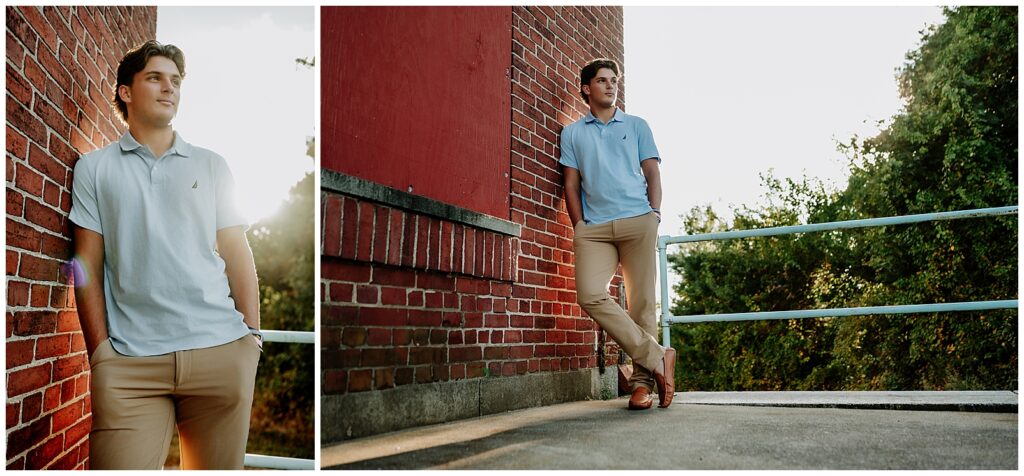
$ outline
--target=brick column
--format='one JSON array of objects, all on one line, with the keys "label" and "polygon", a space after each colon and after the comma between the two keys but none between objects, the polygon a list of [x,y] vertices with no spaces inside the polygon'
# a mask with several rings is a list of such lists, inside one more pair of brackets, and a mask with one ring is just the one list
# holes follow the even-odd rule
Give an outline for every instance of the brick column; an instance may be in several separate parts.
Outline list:
[{"label": "brick column", "polygon": [[72,169],[79,155],[115,141],[124,129],[109,102],[116,76],[115,67],[126,50],[156,35],[156,7],[7,7],[6,186],[6,254],[7,278],[6,346],[7,384],[7,469],[85,469],[88,465],[88,435],[91,425],[88,362],[74,301],[73,284],[61,273],[61,265],[72,256],[68,216],[71,206]]},{"label": "brick column", "polygon": [[[572,228],[563,201],[561,167],[559,163],[559,136],[563,127],[585,115],[590,110],[579,94],[578,71],[592,59],[607,56],[622,65],[624,60],[622,7],[538,7],[520,6],[513,9],[511,203],[511,220],[524,226],[517,261],[520,274],[513,290],[520,298],[510,303],[510,310],[520,312],[519,320],[527,327],[545,331],[543,342],[532,350],[535,357],[549,357],[553,351],[556,360],[540,359],[540,370],[561,370],[598,366],[595,345],[600,327],[584,314],[576,303],[572,246]],[[618,346],[608,338],[604,353],[605,364],[613,369],[618,362]],[[612,280],[612,294],[617,297],[621,274]],[[624,109],[625,87],[624,81],[619,96],[619,107]]]}]

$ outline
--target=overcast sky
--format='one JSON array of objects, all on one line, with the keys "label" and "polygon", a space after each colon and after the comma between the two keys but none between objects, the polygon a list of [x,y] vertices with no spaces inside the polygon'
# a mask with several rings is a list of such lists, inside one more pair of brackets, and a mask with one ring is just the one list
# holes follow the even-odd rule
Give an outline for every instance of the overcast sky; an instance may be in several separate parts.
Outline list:
[{"label": "overcast sky", "polygon": [[920,45],[920,31],[943,20],[940,7],[625,7],[625,73],[626,111],[648,119],[663,159],[664,219],[661,234],[682,234],[682,222],[678,217],[697,205],[710,204],[721,215],[731,218],[730,205],[755,205],[765,193],[758,175],[772,169],[777,177],[818,177],[842,189],[846,182],[846,158],[836,150],[836,141],[848,142],[851,136],[869,137],[878,134],[877,121],[890,119],[903,105],[897,91],[896,69],[905,63],[905,54]]},{"label": "overcast sky", "polygon": [[213,150],[225,157],[237,180],[240,207],[252,223],[276,210],[293,184],[314,168],[313,160],[305,155],[306,137],[315,135],[314,70],[296,65],[295,58],[314,58],[314,7],[158,7],[157,41],[178,45],[184,52],[186,59],[186,79],[183,84],[180,108],[173,125],[187,142]]}]

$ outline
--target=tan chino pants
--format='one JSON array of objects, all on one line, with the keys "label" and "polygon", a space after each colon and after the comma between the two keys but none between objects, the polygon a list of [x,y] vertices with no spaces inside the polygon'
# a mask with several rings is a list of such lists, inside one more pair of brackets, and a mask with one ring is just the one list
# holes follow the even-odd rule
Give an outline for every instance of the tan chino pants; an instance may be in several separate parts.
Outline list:
[{"label": "tan chino pants", "polygon": [[261,351],[251,334],[219,346],[148,357],[134,357],[118,354],[107,340],[94,351],[90,360],[93,422],[90,438],[90,469],[124,469],[157,470],[164,466],[175,425],[179,433],[182,469],[242,469],[247,439],[257,365]]},{"label": "tan chino pants", "polygon": [[[644,215],[593,225],[578,223],[574,229],[574,242],[577,298],[580,305],[622,348],[634,361],[634,371],[630,381],[634,389],[641,385],[652,391],[655,383],[650,369],[656,368],[664,356],[665,349],[657,342],[657,316],[655,299],[658,217],[652,212]],[[621,262],[627,297],[628,313],[615,303],[608,291],[609,282]]]}]

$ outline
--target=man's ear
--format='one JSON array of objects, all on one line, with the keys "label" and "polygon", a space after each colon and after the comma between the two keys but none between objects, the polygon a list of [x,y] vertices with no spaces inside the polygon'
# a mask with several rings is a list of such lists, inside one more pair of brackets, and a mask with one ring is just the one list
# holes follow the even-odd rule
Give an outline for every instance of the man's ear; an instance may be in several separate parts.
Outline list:
[{"label": "man's ear", "polygon": [[129,86],[125,85],[120,85],[117,89],[118,95],[123,102],[127,103],[131,102],[131,90]]},{"label": "man's ear", "polygon": [[582,92],[588,96],[591,94],[591,89],[589,84],[586,84],[582,86]]}]

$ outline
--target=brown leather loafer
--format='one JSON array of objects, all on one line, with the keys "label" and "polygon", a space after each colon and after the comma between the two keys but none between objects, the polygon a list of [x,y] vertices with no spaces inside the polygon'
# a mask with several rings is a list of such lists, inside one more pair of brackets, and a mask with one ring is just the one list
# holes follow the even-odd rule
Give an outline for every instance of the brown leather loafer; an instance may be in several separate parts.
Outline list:
[{"label": "brown leather loafer", "polygon": [[676,356],[676,351],[672,347],[667,347],[663,358],[665,373],[661,374],[654,372],[654,378],[658,387],[659,403],[659,408],[667,408],[671,403],[675,393],[674,376],[674,371]]},{"label": "brown leather loafer", "polygon": [[629,410],[645,410],[651,408],[653,403],[653,397],[650,392],[650,390],[644,387],[638,387],[633,390],[628,406]]}]

